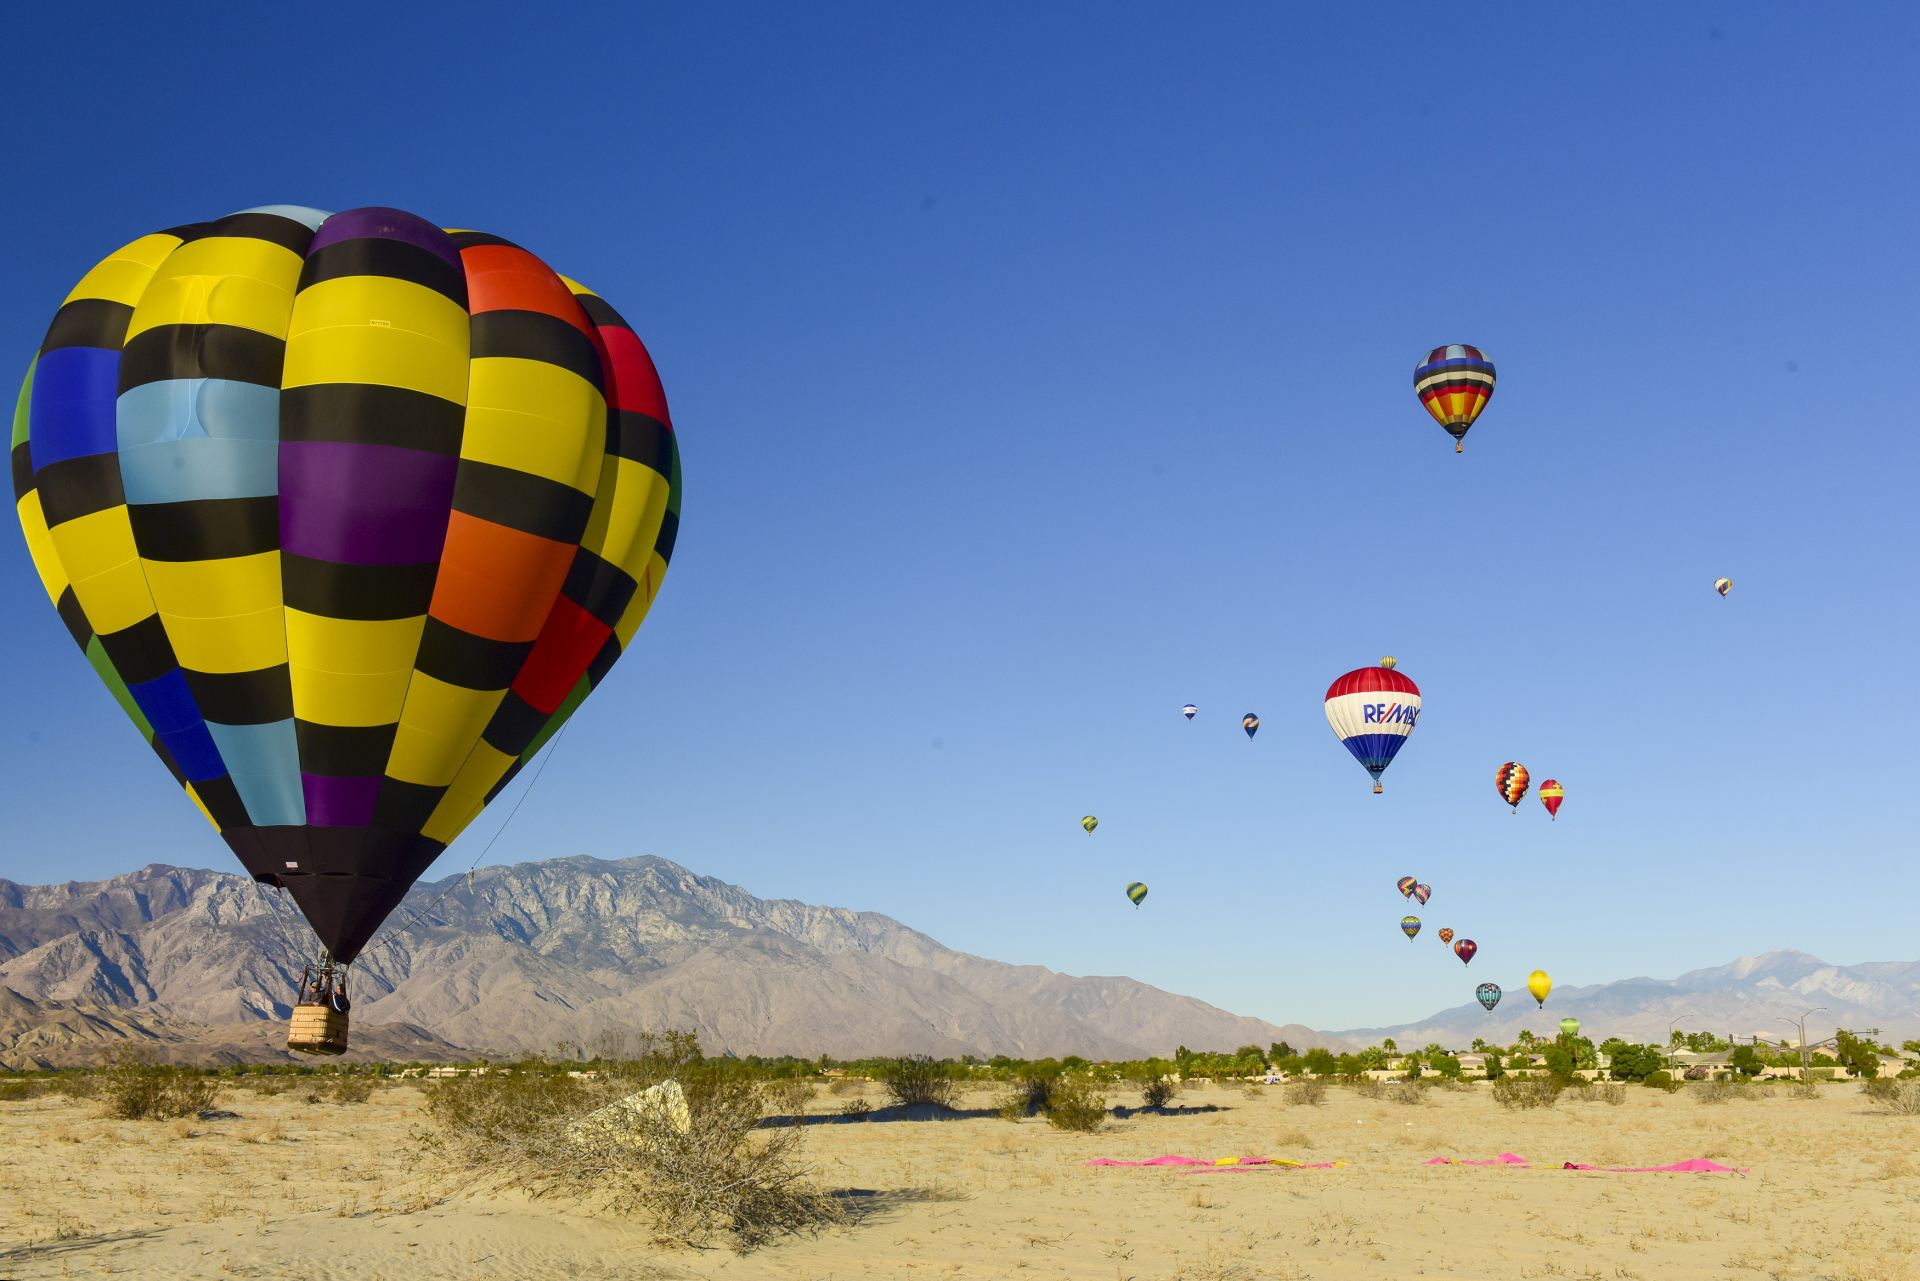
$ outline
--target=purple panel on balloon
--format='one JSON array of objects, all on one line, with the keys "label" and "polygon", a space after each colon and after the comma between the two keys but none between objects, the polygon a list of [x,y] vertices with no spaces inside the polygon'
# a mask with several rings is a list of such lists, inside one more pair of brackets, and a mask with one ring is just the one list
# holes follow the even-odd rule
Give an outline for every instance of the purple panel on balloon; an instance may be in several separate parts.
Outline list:
[{"label": "purple panel on balloon", "polygon": [[326,219],[314,236],[308,256],[328,245],[348,240],[372,237],[391,239],[415,245],[441,256],[458,268],[462,262],[457,247],[443,230],[410,213],[388,207],[366,207],[336,213]]},{"label": "purple panel on balloon", "polygon": [[284,551],[317,560],[374,565],[422,564],[439,561],[443,549],[458,464],[458,458],[390,446],[336,442],[282,442],[279,468],[281,544]]},{"label": "purple panel on balloon", "polygon": [[308,824],[316,826],[366,827],[371,821],[382,779],[379,775],[368,777],[336,777],[315,775],[302,772],[302,780]]}]

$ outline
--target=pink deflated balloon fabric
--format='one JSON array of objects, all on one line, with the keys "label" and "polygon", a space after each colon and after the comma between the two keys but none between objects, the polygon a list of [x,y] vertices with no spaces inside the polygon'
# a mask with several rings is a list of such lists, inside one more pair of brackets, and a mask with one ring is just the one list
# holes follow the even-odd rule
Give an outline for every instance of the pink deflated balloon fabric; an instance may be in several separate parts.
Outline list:
[{"label": "pink deflated balloon fabric", "polygon": [[1231,1168],[1262,1165],[1274,1165],[1292,1168],[1328,1169],[1345,1164],[1341,1162],[1309,1164],[1278,1158],[1225,1158],[1212,1161],[1177,1155],[1167,1154],[1144,1161],[1127,1161],[1111,1159],[1095,1159],[1082,1163],[1088,1166],[1152,1167],[1161,1166],[1219,1168]]}]

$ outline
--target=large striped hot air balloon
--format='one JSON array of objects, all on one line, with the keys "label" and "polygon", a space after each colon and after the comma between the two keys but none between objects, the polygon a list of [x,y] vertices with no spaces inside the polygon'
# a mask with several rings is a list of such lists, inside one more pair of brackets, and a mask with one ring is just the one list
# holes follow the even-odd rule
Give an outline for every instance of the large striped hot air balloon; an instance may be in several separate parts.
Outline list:
[{"label": "large striped hot air balloon", "polygon": [[166,766],[257,881],[286,888],[318,936],[328,992],[411,885],[575,710],[628,646],[660,587],[677,533],[681,472],[663,391],[645,347],[613,307],[518,246],[483,232],[447,231],[399,209],[267,206],[142,237],[86,273],[55,315],[20,396],[11,444],[18,515],[46,590],[89,662]]},{"label": "large striped hot air balloon", "polygon": [[1478,348],[1461,343],[1434,349],[1414,370],[1414,387],[1422,403],[1432,416],[1456,440],[1456,453],[1463,452],[1465,435],[1487,404],[1495,385],[1495,367]]},{"label": "large striped hot air balloon", "polygon": [[1421,709],[1421,695],[1415,683],[1393,668],[1378,666],[1356,669],[1336,679],[1328,689],[1324,705],[1326,717],[1337,737],[1373,778],[1375,794],[1383,792],[1380,777],[1413,730]]}]

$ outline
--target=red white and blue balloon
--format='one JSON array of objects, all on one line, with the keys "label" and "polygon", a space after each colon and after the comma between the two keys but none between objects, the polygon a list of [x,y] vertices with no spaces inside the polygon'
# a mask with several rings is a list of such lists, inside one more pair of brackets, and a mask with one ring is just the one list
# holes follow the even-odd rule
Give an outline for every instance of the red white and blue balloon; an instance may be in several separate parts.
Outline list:
[{"label": "red white and blue balloon", "polygon": [[1382,792],[1380,778],[1415,727],[1422,706],[1418,685],[1389,665],[1359,668],[1336,679],[1328,689],[1324,705],[1327,719],[1337,737],[1374,779],[1374,792]]}]

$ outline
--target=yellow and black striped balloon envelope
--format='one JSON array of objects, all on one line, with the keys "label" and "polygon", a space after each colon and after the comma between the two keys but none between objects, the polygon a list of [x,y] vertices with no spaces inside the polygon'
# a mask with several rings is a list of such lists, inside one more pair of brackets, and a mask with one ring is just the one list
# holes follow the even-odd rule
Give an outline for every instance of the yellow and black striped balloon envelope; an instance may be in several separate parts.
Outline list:
[{"label": "yellow and black striped balloon envelope", "polygon": [[267,206],[142,237],[113,252],[83,277],[56,313],[17,402],[11,451],[18,514],[35,564],[60,616],[112,695],[255,879],[289,889],[333,960],[351,961],[416,879],[577,708],[631,643],[664,578],[677,533],[681,472],[663,390],[644,345],[611,305],[499,236],[444,229],[400,209]]},{"label": "yellow and black striped balloon envelope", "polygon": [[1148,888],[1143,882],[1133,882],[1126,887],[1126,895],[1138,909],[1148,892]]}]

